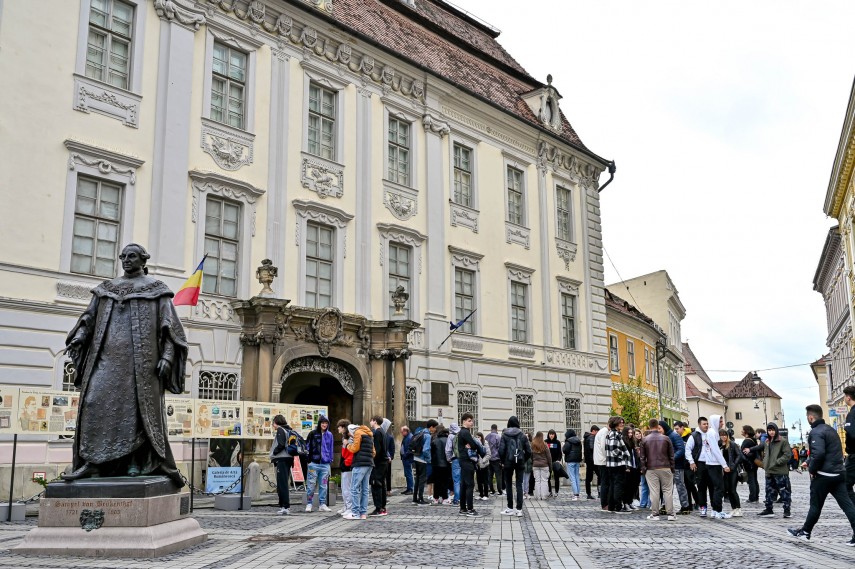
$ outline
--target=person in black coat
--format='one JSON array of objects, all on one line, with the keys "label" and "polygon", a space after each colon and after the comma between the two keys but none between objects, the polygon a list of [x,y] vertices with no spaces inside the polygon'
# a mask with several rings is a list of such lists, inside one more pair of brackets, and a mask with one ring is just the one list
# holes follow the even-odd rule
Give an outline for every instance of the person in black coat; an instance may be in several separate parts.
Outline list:
[{"label": "person in black coat", "polygon": [[584,433],[583,440],[583,446],[585,466],[586,471],[585,482],[586,497],[589,501],[594,499],[591,492],[591,483],[595,474],[597,478],[597,484],[598,490],[601,486],[599,468],[594,464],[594,444],[595,438],[600,429],[597,425],[593,425],[589,432]]},{"label": "person in black coat", "polygon": [[[746,459],[743,463],[746,471],[746,480],[749,490],[749,494],[748,503],[758,503],[760,490],[758,480],[758,468],[754,461],[759,458],[755,452],[751,450],[758,445],[755,439],[755,429],[749,425],[742,426],[742,433],[743,440],[741,444],[741,449]],[[747,454],[743,451],[750,450]]]},{"label": "person in black coat", "polygon": [[560,465],[562,458],[562,446],[554,429],[550,429],[545,440],[545,443],[550,453],[551,462],[553,466],[550,469],[550,479],[549,483],[550,487],[550,498],[553,494],[551,487],[554,483],[554,495],[557,496],[560,485],[560,477],[556,474],[554,465],[556,464]]},{"label": "person in black coat", "polygon": [[578,500],[580,492],[580,479],[579,472],[583,454],[582,449],[582,443],[573,429],[567,429],[565,436],[565,442],[562,448],[563,457],[566,464],[568,476],[574,493],[572,500]]}]

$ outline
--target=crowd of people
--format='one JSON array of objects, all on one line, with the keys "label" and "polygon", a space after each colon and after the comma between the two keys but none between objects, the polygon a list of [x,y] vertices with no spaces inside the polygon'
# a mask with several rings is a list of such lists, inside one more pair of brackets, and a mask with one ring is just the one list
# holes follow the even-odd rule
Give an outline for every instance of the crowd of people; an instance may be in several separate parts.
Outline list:
[{"label": "crowd of people", "polygon": [[[432,419],[414,431],[402,425],[400,452],[406,483],[403,494],[411,496],[414,505],[457,505],[462,516],[479,516],[473,502],[501,495],[508,503],[502,515],[523,516],[524,499],[546,500],[557,496],[563,479],[568,479],[571,501],[582,499],[581,464],[585,464],[584,492],[586,500],[597,500],[603,512],[625,514],[648,509],[647,520],[657,521],[697,512],[700,517],[721,520],[744,516],[737,487],[741,483],[748,485],[748,503],[760,503],[759,470],[763,470],[765,493],[760,517],[775,517],[775,504],[781,504],[783,518],[792,518],[792,492],[789,475],[792,470],[807,471],[811,477],[810,508],[802,527],[787,530],[792,537],[808,540],[829,494],[834,497],[850,522],[854,533],[847,545],[855,546],[855,406],[845,421],[847,460],[838,433],[824,422],[821,406],[809,405],[805,413],[811,426],[807,447],[793,449],[774,422],[756,429],[748,425],[741,426],[741,443],[737,444],[733,430],[724,429],[719,415],[699,418],[696,429],[681,421],[650,420],[643,426],[628,425],[621,416],[611,417],[604,429],[594,425],[580,438],[573,429],[567,429],[562,442],[555,431],[524,433],[516,416],[510,417],[501,433],[495,423],[486,435],[475,431],[473,414],[463,413],[460,422],[447,427]],[[390,469],[396,451],[389,420],[376,415],[367,425],[352,424],[347,420],[339,420],[336,428],[341,439],[340,468],[344,506],[337,512],[350,521],[387,515],[387,497],[391,489]],[[322,416],[301,449],[302,441],[280,415],[274,418],[277,431],[270,458],[276,466],[280,514],[290,514],[289,476],[294,456],[301,455],[307,463],[306,512],[312,511],[316,488],[320,511],[330,511],[326,497],[335,445],[329,419]],[[844,390],[847,406],[855,404],[855,386]],[[595,476],[598,495],[595,499],[591,489]],[[368,513],[369,487],[374,509]]]}]

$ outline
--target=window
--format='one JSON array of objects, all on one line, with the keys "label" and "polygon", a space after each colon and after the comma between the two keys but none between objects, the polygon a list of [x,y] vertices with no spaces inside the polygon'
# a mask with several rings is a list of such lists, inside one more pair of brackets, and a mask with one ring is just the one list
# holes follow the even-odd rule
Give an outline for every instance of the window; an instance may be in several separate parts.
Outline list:
[{"label": "window", "polygon": [[512,340],[516,342],[527,342],[527,285],[522,283],[511,281],[511,322]]},{"label": "window", "polygon": [[462,424],[462,418],[463,413],[471,413],[474,418],[474,428],[476,432],[479,427],[478,402],[478,391],[462,390],[457,390],[457,410],[458,424]]},{"label": "window", "polygon": [[[412,296],[411,284],[412,266],[411,260],[412,256],[412,248],[395,242],[390,242],[388,247],[389,271],[388,279],[389,287],[389,316],[395,313],[395,306],[391,299],[391,295],[399,285],[404,287],[404,290]],[[411,314],[410,305],[408,302],[404,307],[405,318],[409,319]]]},{"label": "window", "polygon": [[652,380],[652,372],[651,357],[651,353],[649,349],[645,346],[644,350],[645,366],[644,370],[645,370],[646,380],[649,384]]},{"label": "window", "polygon": [[122,186],[86,176],[78,176],[73,229],[71,265],[71,272],[111,278],[116,277],[116,263],[120,230],[120,222],[122,206]]},{"label": "window", "polygon": [[467,207],[472,207],[472,149],[457,143],[454,143],[453,148],[454,172],[454,202]]},{"label": "window", "polygon": [[200,370],[198,388],[198,399],[224,400],[235,401],[239,400],[240,384],[238,372],[228,371],[203,370]]},{"label": "window", "polygon": [[627,340],[627,354],[628,372],[630,377],[635,377],[636,373],[635,357],[634,350],[634,342]]},{"label": "window", "polygon": [[529,394],[516,394],[516,415],[519,420],[521,430],[525,433],[529,433],[533,436],[535,427],[534,404],[533,395]]},{"label": "window", "polygon": [[611,372],[615,373],[619,373],[620,370],[619,363],[618,338],[614,335],[609,335],[609,354],[610,368]]},{"label": "window", "polygon": [[743,418],[743,414],[740,412],[736,412],[735,415],[735,419],[738,420],[742,420]]},{"label": "window", "polygon": [[408,421],[415,421],[417,417],[417,388],[414,386],[406,386],[406,417]]},{"label": "window", "polygon": [[85,69],[85,76],[124,89],[129,89],[131,49],[134,13],[134,7],[118,0],[91,0]]},{"label": "window", "polygon": [[388,161],[387,180],[404,185],[410,185],[410,123],[406,122],[394,117],[389,117],[388,126]]},{"label": "window", "polygon": [[[474,271],[459,268],[455,268],[455,321],[458,322],[470,315],[475,308],[475,275]],[[474,322],[471,317],[458,329],[458,333],[474,334]]]},{"label": "window", "polygon": [[306,258],[306,285],[305,306],[319,308],[332,306],[333,282],[333,228],[310,222],[306,226],[307,233],[306,242],[307,249]]},{"label": "window", "polygon": [[219,294],[225,296],[237,296],[237,280],[240,220],[241,214],[239,205],[216,197],[209,196],[206,200],[205,225],[205,252],[207,256],[203,269],[203,292],[211,294]]},{"label": "window", "polygon": [[523,225],[524,213],[522,171],[509,166],[507,168],[507,201],[508,205],[507,216],[507,221],[519,225]]},{"label": "window", "polygon": [[572,234],[571,229],[571,197],[570,190],[562,187],[557,187],[556,192],[556,200],[557,218],[556,233],[558,238],[567,241],[571,241]]},{"label": "window", "polygon": [[240,129],[245,129],[245,101],[247,74],[247,54],[218,42],[214,42],[213,53],[210,119]]},{"label": "window", "polygon": [[431,405],[436,406],[449,406],[449,384],[440,382],[431,382]]},{"label": "window", "polygon": [[578,398],[565,398],[565,421],[566,429],[573,429],[578,434],[582,433],[581,408],[581,400]]},{"label": "window", "polygon": [[576,349],[575,338],[575,298],[572,294],[561,293],[562,324],[562,344],[565,349]]},{"label": "window", "polygon": [[309,85],[308,153],[332,161],[336,159],[335,145],[336,141],[336,106],[337,92],[313,83]]}]

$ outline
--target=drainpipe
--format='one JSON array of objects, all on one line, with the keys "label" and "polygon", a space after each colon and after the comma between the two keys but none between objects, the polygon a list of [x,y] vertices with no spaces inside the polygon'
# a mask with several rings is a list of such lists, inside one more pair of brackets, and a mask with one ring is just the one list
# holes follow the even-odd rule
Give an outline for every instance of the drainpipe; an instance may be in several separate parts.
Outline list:
[{"label": "drainpipe", "polygon": [[616,169],[615,161],[611,160],[607,164],[608,171],[610,175],[610,177],[605,184],[598,189],[598,193],[602,192],[613,180]]}]

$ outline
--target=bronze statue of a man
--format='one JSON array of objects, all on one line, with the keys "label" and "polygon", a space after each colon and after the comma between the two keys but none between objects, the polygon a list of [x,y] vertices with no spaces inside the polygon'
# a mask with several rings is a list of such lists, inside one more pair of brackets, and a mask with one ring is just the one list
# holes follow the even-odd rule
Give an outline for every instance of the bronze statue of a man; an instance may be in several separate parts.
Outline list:
[{"label": "bronze statue of a man", "polygon": [[164,389],[179,395],[183,392],[187,349],[185,333],[172,303],[173,294],[164,283],[147,275],[146,262],[150,256],[141,245],[128,244],[119,256],[125,275],[104,282],[93,289],[91,302],[67,337],[66,346],[77,372],[75,383],[81,392],[73,450],[73,473],[62,476],[67,481],[93,476],[129,476],[165,474],[180,488],[184,482],[177,468],[168,443],[164,409]]}]

